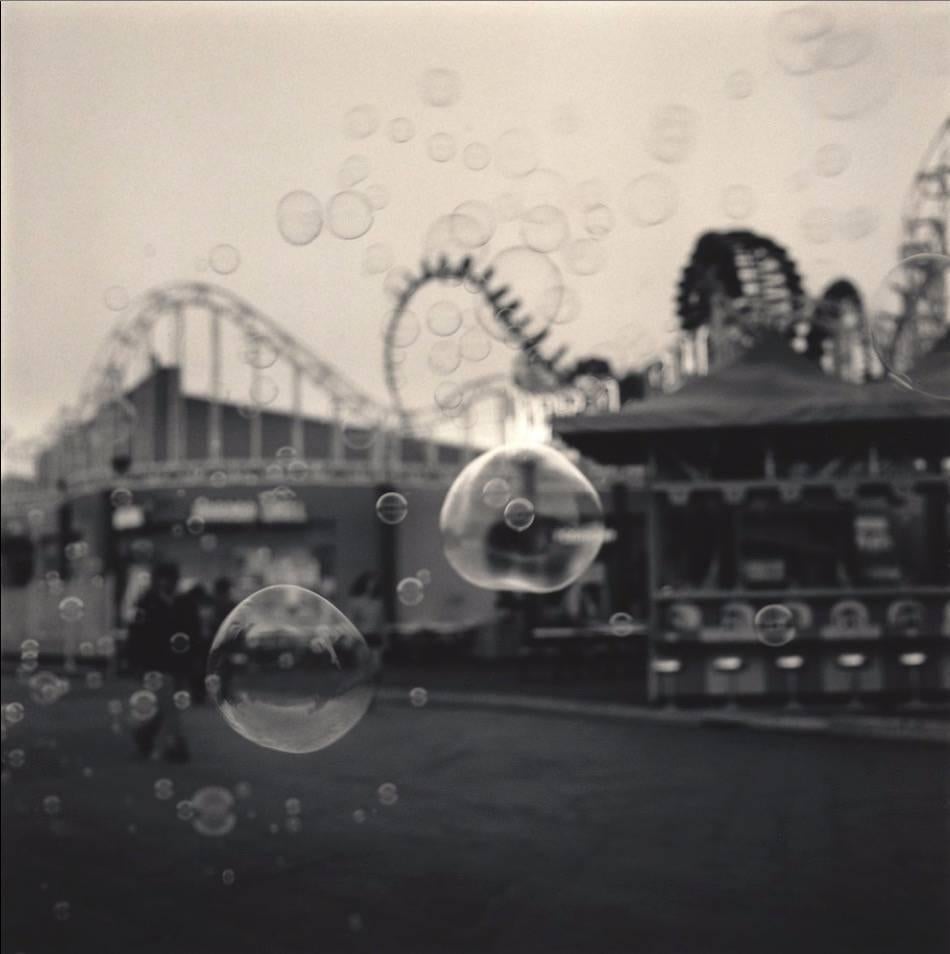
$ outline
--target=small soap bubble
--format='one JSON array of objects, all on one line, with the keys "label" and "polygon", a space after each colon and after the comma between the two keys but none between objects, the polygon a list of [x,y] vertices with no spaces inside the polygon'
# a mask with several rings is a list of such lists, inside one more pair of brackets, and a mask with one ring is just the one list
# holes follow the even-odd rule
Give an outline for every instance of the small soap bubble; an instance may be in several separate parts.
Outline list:
[{"label": "small soap bubble", "polygon": [[285,811],[288,816],[300,815],[302,808],[300,800],[292,797],[285,800]]},{"label": "small soap bubble", "polygon": [[212,270],[221,275],[229,275],[237,270],[241,261],[240,253],[234,246],[227,244],[219,244],[213,248],[209,254],[209,263]]},{"label": "small soap bubble", "polygon": [[177,690],[173,696],[173,703],[178,710],[183,711],[188,709],[191,704],[191,694],[186,690]]},{"label": "small soap bubble", "polygon": [[462,313],[456,304],[446,299],[435,303],[430,307],[426,315],[426,324],[430,332],[439,337],[447,337],[456,333],[462,324]]},{"label": "small soap bubble", "polygon": [[390,246],[384,243],[374,243],[365,249],[363,260],[363,269],[366,274],[380,274],[389,270],[393,263],[393,254]]},{"label": "small soap bubble", "polygon": [[379,118],[377,110],[372,105],[362,104],[352,108],[345,114],[343,124],[344,132],[349,138],[358,139],[363,139],[373,134],[379,126]]},{"label": "small soap bubble", "polygon": [[479,142],[473,142],[466,145],[462,153],[463,164],[469,169],[473,171],[480,171],[485,169],[491,162],[491,152],[487,145]]},{"label": "small soap bubble", "polygon": [[178,818],[183,821],[189,821],[193,819],[195,815],[195,808],[190,800],[180,800],[176,806],[176,814]]},{"label": "small soap bubble", "polygon": [[538,166],[537,148],[533,138],[525,129],[509,129],[502,134],[495,143],[493,151],[496,167],[502,175],[508,178],[519,178],[527,175]]},{"label": "small soap bubble", "polygon": [[356,809],[352,814],[353,821],[358,824],[361,824],[365,822],[367,818],[367,812],[363,809]]},{"label": "small soap bubble", "polygon": [[615,225],[615,217],[613,212],[608,206],[601,204],[596,204],[586,209],[584,216],[584,226],[590,236],[596,239],[602,239],[609,235]]},{"label": "small soap bubble", "polygon": [[154,692],[147,689],[143,689],[137,691],[130,696],[129,703],[129,710],[133,719],[137,721],[148,721],[156,715],[158,710],[158,701]]},{"label": "small soap bubble", "polygon": [[373,208],[364,194],[355,191],[347,190],[335,194],[328,203],[327,219],[330,230],[337,237],[346,240],[356,239],[367,233],[373,225]]},{"label": "small soap bubble", "polygon": [[505,505],[504,512],[505,523],[514,530],[521,532],[528,529],[534,521],[535,512],[533,504],[525,498],[518,497],[511,500]]},{"label": "small soap bubble", "polygon": [[681,162],[689,156],[695,144],[697,120],[694,112],[685,106],[672,104],[663,107],[654,114],[649,127],[646,143],[647,151],[655,158],[663,162],[672,164]]},{"label": "small soap bubble", "polygon": [[234,812],[235,799],[231,792],[222,786],[209,786],[199,789],[189,801],[194,812],[192,820],[194,829],[200,834],[210,837],[219,837],[229,834],[236,825],[237,818]]},{"label": "small soap bubble", "polygon": [[122,311],[129,305],[129,295],[127,290],[121,286],[111,286],[104,294],[104,303],[109,310],[116,311]]},{"label": "small soap bubble", "polygon": [[291,834],[297,834],[302,830],[303,826],[302,820],[298,817],[291,816],[286,818],[284,823],[284,827],[287,832]]},{"label": "small soap bubble", "polygon": [[796,636],[796,621],[794,612],[787,606],[780,604],[770,604],[759,609],[754,618],[754,628],[759,640],[767,646],[774,647],[784,646]]},{"label": "small soap bubble", "polygon": [[623,203],[626,213],[633,224],[640,226],[651,226],[661,224],[667,220],[676,212],[678,205],[678,197],[675,185],[667,176],[659,173],[648,173],[632,180],[623,192]]},{"label": "small soap bubble", "polygon": [[9,751],[7,758],[8,764],[13,768],[17,769],[22,767],[25,763],[26,759],[24,749],[16,748]]},{"label": "small soap bubble", "polygon": [[62,810],[62,803],[60,798],[55,795],[50,795],[43,798],[42,805],[44,813],[50,816],[55,816],[60,814]]},{"label": "small soap bubble", "polygon": [[749,71],[743,70],[738,70],[729,74],[726,80],[725,89],[727,96],[732,99],[743,99],[747,98],[754,92],[755,82],[753,75]]},{"label": "small soap bubble", "polygon": [[[244,353],[244,361],[254,369],[263,370],[275,364],[279,356],[276,345],[264,334],[252,331],[247,335]],[[218,474],[223,474],[224,482],[217,485],[214,481],[214,473],[212,477],[212,486],[222,486],[227,483],[227,475],[223,472],[214,472]]]},{"label": "small soap bubble", "polygon": [[303,246],[311,243],[319,236],[323,226],[323,212],[322,205],[317,197],[304,190],[296,190],[285,195],[277,205],[277,223],[280,234],[290,245]]},{"label": "small soap bubble", "polygon": [[445,132],[437,132],[430,137],[427,144],[427,153],[431,159],[437,162],[442,163],[448,162],[455,156],[457,147],[454,137],[450,134]]},{"label": "small soap bubble", "polygon": [[[362,636],[345,615],[324,598],[297,585],[266,586],[240,603],[221,624],[208,656],[208,673],[220,676],[220,692],[213,697],[226,721],[234,730],[257,745],[291,753],[312,752],[327,747],[351,730],[366,713],[373,695],[373,657]],[[232,663],[236,652],[247,656],[252,663],[238,668]],[[293,670],[294,678],[285,678],[281,673]]]},{"label": "small soap bubble", "polygon": [[[257,375],[253,378],[250,390],[250,397],[253,403],[260,407],[272,404],[279,394],[279,386],[274,379],[265,375]],[[204,526],[203,520],[198,530],[194,530],[189,526],[189,531],[195,533],[203,532]]]},{"label": "small soap bubble", "polygon": [[235,881],[235,872],[229,868],[222,871],[222,883],[227,886],[233,885]]},{"label": "small soap bubble", "polygon": [[104,683],[102,672],[92,671],[87,673],[85,679],[86,687],[91,690],[97,690],[102,688]]},{"label": "small soap bubble", "polygon": [[845,146],[833,143],[821,147],[815,155],[815,170],[818,175],[825,177],[834,177],[846,170],[850,162],[850,152]]},{"label": "small soap bubble", "polygon": [[461,80],[459,74],[452,70],[443,68],[429,69],[423,75],[420,88],[422,98],[428,105],[438,107],[448,107],[458,102],[461,94]]},{"label": "small soap bubble", "polygon": [[69,920],[71,916],[71,906],[69,901],[58,901],[53,906],[53,913],[55,920],[62,922]]},{"label": "small soap bubble", "polygon": [[387,492],[380,496],[376,503],[376,514],[382,522],[390,525],[394,525],[402,522],[408,513],[408,502],[404,496],[396,492]]},{"label": "small soap bubble", "polygon": [[24,706],[18,702],[8,703],[4,708],[3,714],[6,721],[11,724],[19,723],[23,718],[25,713]]},{"label": "small soap bubble", "polygon": [[30,678],[28,684],[31,699],[40,705],[48,706],[54,704],[68,692],[69,686],[68,681],[51,672],[43,670],[35,673]]},{"label": "small soap bubble", "polygon": [[628,613],[624,612],[618,612],[611,615],[609,622],[609,627],[614,636],[625,637],[631,635],[634,631],[634,624],[632,616]]},{"label": "small soap bubble", "polygon": [[164,677],[162,673],[154,670],[145,673],[143,677],[143,685],[145,689],[151,692],[158,692],[164,684]]},{"label": "small soap bubble", "polygon": [[468,250],[478,249],[487,244],[493,236],[496,226],[495,213],[487,203],[476,200],[469,200],[457,206],[449,218],[449,227],[451,238]]},{"label": "small soap bubble", "polygon": [[[446,556],[456,572],[474,585],[489,589],[529,592],[553,592],[570,584],[588,568],[600,549],[604,536],[602,508],[598,496],[586,477],[565,457],[552,448],[542,445],[510,445],[485,453],[467,465],[457,477],[445,499],[439,519]],[[534,517],[525,529],[514,529],[506,517],[513,516],[518,525],[520,508],[504,513],[515,499],[529,500]],[[490,493],[486,501],[486,489],[492,480],[501,479],[508,485],[508,492]]]},{"label": "small soap bubble", "polygon": [[465,331],[462,335],[459,342],[459,349],[462,359],[473,362],[478,362],[487,358],[491,351],[492,346],[490,338],[478,328],[473,327]]},{"label": "small soap bubble", "polygon": [[191,641],[189,635],[183,632],[179,632],[172,635],[170,642],[170,647],[173,653],[178,654],[182,654],[187,653],[190,648]]},{"label": "small soap bubble", "polygon": [[377,790],[377,796],[380,803],[385,806],[393,806],[398,800],[398,791],[397,786],[393,783],[382,783]]},{"label": "small soap bubble", "polygon": [[725,214],[732,219],[739,220],[747,218],[756,209],[756,197],[752,189],[745,185],[739,184],[727,186],[723,193],[722,206]]},{"label": "small soap bubble", "polygon": [[388,128],[389,137],[393,142],[401,144],[407,142],[413,138],[415,134],[415,127],[413,122],[409,119],[405,117],[398,117],[390,121]]},{"label": "small soap bubble", "polygon": [[421,687],[415,687],[410,691],[409,696],[410,702],[413,707],[418,708],[424,707],[428,701],[428,695],[427,690]]},{"label": "small soap bubble", "polygon": [[357,406],[344,409],[341,427],[341,437],[344,444],[354,450],[366,450],[374,443],[379,435],[381,423],[375,412],[370,408]]},{"label": "small soap bubble", "polygon": [[431,581],[431,572],[427,569],[423,568],[418,570],[416,574],[417,577],[424,586],[428,586]]},{"label": "small soap bubble", "polygon": [[461,362],[461,355],[459,344],[453,340],[442,340],[434,342],[430,347],[427,356],[427,365],[434,373],[443,376],[449,375],[457,370]]},{"label": "small soap bubble", "polygon": [[174,796],[174,785],[171,779],[165,778],[161,778],[156,781],[153,786],[155,797],[160,800],[168,800]]},{"label": "small soap bubble", "polygon": [[384,186],[378,183],[374,183],[365,189],[365,194],[372,208],[377,211],[384,209],[388,206],[390,199],[390,194],[388,189]]},{"label": "small soap bubble", "polygon": [[76,596],[68,596],[61,601],[59,605],[59,613],[61,618],[64,622],[71,623],[77,622],[83,618],[85,606],[83,600]]},{"label": "small soap bubble", "polygon": [[420,604],[424,598],[424,586],[420,580],[416,577],[406,577],[397,584],[396,593],[399,600],[403,605],[410,606],[415,606]]}]

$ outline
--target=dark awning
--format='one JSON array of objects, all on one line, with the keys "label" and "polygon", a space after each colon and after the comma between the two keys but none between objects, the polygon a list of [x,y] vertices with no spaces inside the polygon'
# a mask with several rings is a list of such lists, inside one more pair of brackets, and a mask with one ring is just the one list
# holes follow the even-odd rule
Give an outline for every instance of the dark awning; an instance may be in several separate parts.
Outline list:
[{"label": "dark awning", "polygon": [[[849,384],[822,372],[811,360],[793,351],[783,339],[773,335],[760,341],[736,361],[708,375],[690,379],[677,391],[626,405],[620,413],[555,419],[554,431],[563,440],[597,459],[634,462],[643,459],[643,448],[664,436],[676,433],[791,428],[827,429],[860,424],[884,426],[888,431],[896,425],[923,424],[927,430],[946,428],[946,441],[950,442],[950,401],[940,401],[887,382],[870,385]],[[929,355],[918,367],[917,379],[936,382],[944,375],[950,377],[950,351],[941,348]]]}]

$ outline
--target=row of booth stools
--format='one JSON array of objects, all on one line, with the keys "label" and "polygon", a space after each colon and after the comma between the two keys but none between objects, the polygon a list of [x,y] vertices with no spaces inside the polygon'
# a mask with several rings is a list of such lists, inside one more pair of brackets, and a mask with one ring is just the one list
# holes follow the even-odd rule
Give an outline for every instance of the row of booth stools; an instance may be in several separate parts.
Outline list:
[{"label": "row of booth stools", "polygon": [[767,696],[793,703],[802,698],[846,698],[856,702],[864,696],[886,694],[913,702],[950,700],[950,639],[913,640],[910,645],[878,647],[785,647],[765,652],[759,648],[703,647],[702,651],[676,652],[666,648],[651,656],[649,664],[649,695],[653,701],[673,703],[679,698],[711,697],[726,701],[746,697]]}]

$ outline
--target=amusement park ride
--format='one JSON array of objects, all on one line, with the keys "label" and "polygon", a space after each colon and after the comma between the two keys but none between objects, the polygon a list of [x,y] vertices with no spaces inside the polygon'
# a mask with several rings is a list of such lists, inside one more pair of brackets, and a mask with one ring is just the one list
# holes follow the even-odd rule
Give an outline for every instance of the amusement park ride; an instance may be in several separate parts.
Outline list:
[{"label": "amusement park ride", "polygon": [[[301,394],[304,382],[323,396],[328,418],[337,422],[347,417],[410,434],[424,435],[447,416],[445,409],[405,407],[394,357],[396,339],[414,296],[427,284],[464,284],[483,298],[499,333],[516,352],[513,373],[492,375],[459,385],[455,416],[462,419],[479,401],[500,396],[509,414],[516,414],[519,402],[543,401],[546,411],[560,415],[618,409],[623,402],[655,392],[676,390],[689,376],[706,374],[746,349],[763,329],[776,330],[828,373],[856,383],[889,374],[897,380],[947,331],[946,267],[950,177],[950,119],[946,120],[931,143],[909,189],[904,206],[897,267],[891,274],[897,306],[892,313],[869,312],[853,283],[839,278],[816,299],[809,299],[795,264],[780,244],[750,231],[706,232],[698,240],[679,282],[675,305],[681,327],[663,353],[617,380],[608,361],[596,355],[572,360],[565,346],[554,343],[551,326],[536,323],[518,299],[518,291],[497,280],[491,267],[480,268],[472,257],[428,259],[397,293],[384,338],[384,369],[390,404],[372,398],[266,316],[231,292],[206,283],[176,283],[148,292],[108,338],[90,370],[76,406],[64,413],[46,440],[5,447],[7,457],[32,457],[41,449],[79,431],[81,423],[112,408],[120,415],[132,368],[149,350],[153,329],[169,321],[175,362],[184,361],[185,322],[199,312],[209,320],[210,341],[211,412],[207,458],[220,457],[222,384],[221,331],[224,322],[242,333],[252,354],[264,351],[290,368],[293,426],[302,428]],[[180,429],[170,426],[171,456],[182,456]],[[250,360],[252,374],[266,363]]]}]

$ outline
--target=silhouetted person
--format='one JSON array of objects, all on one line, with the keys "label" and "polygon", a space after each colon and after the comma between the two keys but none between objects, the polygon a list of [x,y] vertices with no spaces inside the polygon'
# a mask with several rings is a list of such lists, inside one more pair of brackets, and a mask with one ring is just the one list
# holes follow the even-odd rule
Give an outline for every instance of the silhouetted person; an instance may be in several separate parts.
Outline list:
[{"label": "silhouetted person", "polygon": [[187,761],[189,755],[175,694],[188,686],[194,654],[193,639],[201,631],[195,598],[190,593],[182,597],[175,596],[180,573],[176,565],[167,563],[156,566],[150,586],[137,603],[134,619],[129,632],[129,659],[134,671],[140,674],[157,673],[162,684],[155,690],[157,708],[154,716],[136,726],[133,731],[133,738],[140,753],[147,758],[158,748],[169,761]]},{"label": "silhouetted person", "polygon": [[363,636],[373,655],[374,665],[377,677],[381,671],[383,656],[388,647],[385,629],[384,609],[377,575],[370,570],[359,575],[350,588],[347,609],[349,619]]}]

